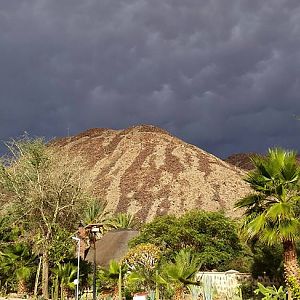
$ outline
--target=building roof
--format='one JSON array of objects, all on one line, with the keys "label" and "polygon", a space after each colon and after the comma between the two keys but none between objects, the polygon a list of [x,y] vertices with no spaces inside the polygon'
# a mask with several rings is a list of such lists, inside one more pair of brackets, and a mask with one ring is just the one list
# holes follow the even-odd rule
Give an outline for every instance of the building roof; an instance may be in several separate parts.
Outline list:
[{"label": "building roof", "polygon": [[[101,239],[96,241],[95,245],[96,251],[96,264],[99,266],[106,267],[109,265],[109,261],[113,259],[118,261],[123,258],[123,256],[127,253],[128,249],[128,242],[138,234],[139,232],[135,230],[127,230],[121,229],[123,230],[114,230],[110,231],[104,235]],[[95,251],[93,242],[91,245],[86,256],[86,261],[94,262],[94,255]]]}]

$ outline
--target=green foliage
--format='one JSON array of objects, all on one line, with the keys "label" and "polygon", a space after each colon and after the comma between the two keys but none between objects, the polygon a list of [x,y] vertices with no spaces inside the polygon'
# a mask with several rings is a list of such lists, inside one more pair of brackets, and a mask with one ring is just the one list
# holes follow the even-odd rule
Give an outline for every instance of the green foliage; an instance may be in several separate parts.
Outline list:
[{"label": "green foliage", "polygon": [[58,281],[60,286],[61,292],[61,299],[65,298],[64,297],[69,295],[70,291],[75,289],[75,284],[72,282],[75,280],[77,273],[77,266],[75,266],[71,263],[58,263],[56,267],[52,270],[55,277]]},{"label": "green foliage", "polygon": [[152,244],[147,243],[143,244],[140,244],[130,249],[126,255],[123,259],[123,263],[128,267],[129,273],[126,279],[127,282],[130,287],[135,290],[142,289],[155,289],[156,281],[156,273],[161,256],[161,252],[159,248]]},{"label": "green foliage", "polygon": [[8,243],[12,242],[17,240],[21,233],[21,229],[18,227],[14,226],[14,225],[10,217],[6,215],[4,216],[0,216],[0,250]]},{"label": "green foliage", "polygon": [[[264,286],[260,283],[258,283],[258,289],[254,290],[255,294],[261,294],[265,297],[262,298],[262,300],[286,300],[286,292],[285,290],[281,285],[278,289],[274,286],[270,287],[266,287]],[[297,298],[292,298],[295,299]]]},{"label": "green foliage", "polygon": [[291,299],[296,300],[300,300],[300,285],[298,281],[297,281],[295,277],[291,277],[289,278],[288,279],[288,283],[290,287],[291,293],[293,298]]},{"label": "green foliage", "polygon": [[16,292],[16,286],[13,284],[21,281],[28,282],[32,275],[35,268],[35,262],[36,256],[32,252],[30,246],[24,243],[18,243],[16,244],[10,244],[6,247],[0,252],[0,262],[1,278],[2,284],[6,281],[6,286],[10,289],[14,289]]},{"label": "green foliage", "polygon": [[[285,278],[287,282],[289,277],[295,277],[299,282],[299,267],[296,260],[296,250],[295,243],[299,238],[300,223],[299,206],[299,191],[300,167],[297,161],[295,152],[275,148],[269,150],[267,157],[253,157],[253,161],[255,169],[249,172],[245,180],[252,186],[253,193],[237,202],[236,206],[245,209],[245,219],[243,227],[249,240],[258,240],[268,245],[282,244],[284,249]],[[287,253],[293,253],[292,255]]]},{"label": "green foliage", "polygon": [[101,268],[97,274],[97,279],[99,283],[98,286],[100,285],[103,291],[104,290],[109,291],[112,295],[113,297],[117,297],[122,300],[122,286],[123,278],[127,270],[126,266],[114,260],[110,260],[108,268]]},{"label": "green foliage", "polygon": [[93,224],[97,224],[99,223],[104,224],[107,222],[108,218],[108,212],[105,211],[106,205],[107,207],[107,202],[101,201],[97,199],[92,198],[90,202],[88,204],[86,208],[83,213],[83,220],[82,220],[84,225]]},{"label": "green foliage", "polygon": [[109,264],[108,268],[101,268],[98,275],[101,276],[103,277],[101,278],[105,278],[113,283],[114,286],[118,281],[120,272],[124,275],[127,269],[126,268],[123,264],[119,263],[115,260],[111,260],[109,263]]},{"label": "green foliage", "polygon": [[164,256],[171,257],[172,253],[180,251],[183,248],[189,248],[200,253],[202,264],[202,268],[208,270],[217,268],[219,270],[226,270],[228,265],[239,257],[247,258],[247,253],[239,238],[234,222],[220,213],[199,211],[192,211],[181,217],[169,216],[156,217],[152,222],[144,225],[139,236],[138,236],[131,241],[131,246],[146,242],[150,242],[160,247],[164,252]]},{"label": "green foliage", "polygon": [[181,285],[185,286],[191,284],[197,285],[198,283],[194,281],[194,276],[199,270],[201,266],[201,259],[200,255],[192,253],[192,251],[187,249],[181,249],[176,255],[172,261],[164,264],[162,268],[162,277],[166,279],[166,281],[174,284],[175,285]]},{"label": "green foliage", "polygon": [[113,216],[109,222],[109,224],[112,228],[119,229],[131,229],[133,228],[135,224],[134,220],[134,216],[128,213],[119,213],[114,216]]},{"label": "green foliage", "polygon": [[239,287],[240,290],[242,295],[242,299],[249,299],[254,300],[259,299],[257,295],[253,292],[257,289],[257,285],[256,285],[252,282],[243,282]]},{"label": "green foliage", "polygon": [[261,276],[264,274],[272,280],[276,280],[282,284],[284,284],[284,274],[282,257],[283,253],[283,249],[281,245],[276,245],[268,246],[258,241],[252,246],[253,256],[253,263],[251,268],[251,272],[254,278]]},{"label": "green foliage", "polygon": [[74,243],[70,237],[70,233],[67,229],[61,228],[57,226],[54,231],[54,235],[49,250],[49,255],[51,262],[55,265],[56,265],[67,259],[71,259],[74,255],[75,251]]},{"label": "green foliage", "polygon": [[151,222],[146,224],[142,227],[140,235],[133,239],[130,244],[133,246],[137,245],[141,243],[145,243],[150,242],[159,246],[163,245],[170,248],[180,247],[180,241],[177,235],[171,236],[170,235],[171,232],[176,230],[178,226],[178,219],[174,216],[170,215],[161,216],[157,217]]},{"label": "green foliage", "polygon": [[260,240],[270,245],[279,243],[285,240],[294,241],[298,238],[298,234],[300,227],[300,220],[297,215],[299,204],[298,187],[300,171],[300,167],[298,166],[295,153],[290,151],[275,148],[269,150],[267,157],[254,157],[253,162],[255,166],[254,170],[249,172],[245,180],[249,183],[255,192],[237,202],[236,206],[242,208],[246,209],[245,214],[246,218],[244,226],[249,238],[259,237]]},{"label": "green foliage", "polygon": [[183,299],[183,292],[185,288],[189,285],[201,285],[193,279],[195,275],[199,270],[201,265],[201,260],[200,256],[194,253],[188,249],[182,249],[177,253],[172,260],[164,263],[161,268],[161,273],[159,279],[160,279],[160,283],[166,285],[167,289],[171,288],[173,292],[173,299]]},{"label": "green foliage", "polygon": [[158,263],[161,256],[161,252],[159,248],[158,247],[154,245],[149,243],[144,243],[146,244],[140,244],[134,247],[128,251],[126,255],[123,259],[123,262],[127,265],[130,270],[135,270],[141,268],[148,270],[152,270],[155,269]]},{"label": "green foliage", "polygon": [[11,252],[14,245],[18,241],[21,234],[21,229],[13,225],[11,218],[7,215],[3,215],[5,216],[0,216],[0,288],[3,292],[7,292],[15,288],[14,283],[15,285],[16,278],[14,270],[14,264],[11,263],[11,258],[6,256],[5,254]]}]

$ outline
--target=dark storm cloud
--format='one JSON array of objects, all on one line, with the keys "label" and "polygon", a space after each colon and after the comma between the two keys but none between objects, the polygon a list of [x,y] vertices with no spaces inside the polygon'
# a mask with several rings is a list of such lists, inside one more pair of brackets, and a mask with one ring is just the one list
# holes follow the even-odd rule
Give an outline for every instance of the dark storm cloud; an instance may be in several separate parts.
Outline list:
[{"label": "dark storm cloud", "polygon": [[184,139],[218,155],[224,156],[232,152],[247,151],[263,151],[274,145],[300,149],[299,129],[300,123],[292,116],[300,112],[300,0],[267,0],[263,1],[221,0],[202,1],[198,0],[130,0],[126,1],[110,0],[29,0],[25,1],[12,0],[0,2],[0,79],[1,119],[0,136],[3,140],[27,131],[35,135],[55,136],[66,135],[69,127],[71,134],[92,127],[105,127],[120,128],[139,123],[151,123],[165,128]]}]

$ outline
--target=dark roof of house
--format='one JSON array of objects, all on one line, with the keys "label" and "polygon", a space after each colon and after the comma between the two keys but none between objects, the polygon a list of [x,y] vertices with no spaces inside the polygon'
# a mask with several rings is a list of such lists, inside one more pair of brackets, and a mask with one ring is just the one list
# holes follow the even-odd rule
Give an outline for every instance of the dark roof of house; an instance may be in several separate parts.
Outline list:
[{"label": "dark roof of house", "polygon": [[[105,234],[101,239],[97,240],[95,244],[96,252],[96,257],[95,259],[98,266],[106,267],[109,265],[109,261],[113,259],[118,261],[123,258],[123,256],[127,253],[128,249],[128,242],[133,238],[138,235],[139,232],[135,230],[113,230]],[[90,247],[86,256],[86,260],[90,262],[94,262],[94,255],[95,251],[93,241]]]}]

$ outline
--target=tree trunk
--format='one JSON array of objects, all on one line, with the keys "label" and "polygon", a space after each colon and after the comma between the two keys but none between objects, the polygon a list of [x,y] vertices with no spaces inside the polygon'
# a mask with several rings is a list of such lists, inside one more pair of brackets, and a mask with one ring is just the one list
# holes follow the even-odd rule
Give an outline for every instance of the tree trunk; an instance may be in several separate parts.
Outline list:
[{"label": "tree trunk", "polygon": [[37,297],[38,289],[39,280],[41,267],[42,261],[42,257],[39,257],[39,262],[36,274],[34,289],[34,296]]},{"label": "tree trunk", "polygon": [[27,288],[26,281],[24,279],[20,279],[18,282],[17,293],[19,295],[25,295],[27,292]]},{"label": "tree trunk", "polygon": [[114,288],[112,298],[114,300],[119,300],[119,288],[117,284]]},{"label": "tree trunk", "polygon": [[181,287],[178,288],[177,289],[176,287],[175,292],[173,296],[173,300],[182,300],[183,298],[183,288]]},{"label": "tree trunk", "polygon": [[300,276],[298,261],[297,262],[297,257],[296,248],[294,242],[290,241],[284,241],[283,243],[284,255],[284,266],[285,280],[288,287],[288,299],[293,299],[292,291],[290,290],[293,290],[293,286],[291,285],[291,280],[295,280],[293,281],[292,282],[295,284],[300,284],[300,279],[299,274]]},{"label": "tree trunk", "polygon": [[295,278],[299,283],[299,266],[297,260],[297,255],[295,245],[292,241],[285,241],[283,242],[284,254],[284,263],[285,279],[288,280],[288,278]]},{"label": "tree trunk", "polygon": [[47,250],[43,253],[42,262],[42,294],[44,299],[49,299],[48,285],[49,275],[49,256]]}]

